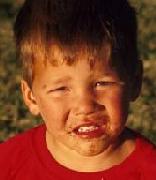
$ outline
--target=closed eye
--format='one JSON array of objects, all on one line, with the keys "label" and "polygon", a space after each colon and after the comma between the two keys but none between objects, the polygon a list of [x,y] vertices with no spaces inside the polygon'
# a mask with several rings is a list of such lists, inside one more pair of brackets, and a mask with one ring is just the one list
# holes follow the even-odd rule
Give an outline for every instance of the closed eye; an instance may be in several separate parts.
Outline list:
[{"label": "closed eye", "polygon": [[49,90],[48,93],[53,92],[58,92],[61,91],[59,92],[64,91],[68,90],[68,88],[64,86],[61,87],[60,87],[53,89]]}]

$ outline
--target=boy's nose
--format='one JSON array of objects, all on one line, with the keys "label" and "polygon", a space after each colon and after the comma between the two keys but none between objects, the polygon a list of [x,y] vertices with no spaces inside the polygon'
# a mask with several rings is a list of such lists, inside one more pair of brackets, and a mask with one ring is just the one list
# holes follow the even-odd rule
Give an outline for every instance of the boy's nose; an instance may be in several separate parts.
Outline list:
[{"label": "boy's nose", "polygon": [[74,113],[77,115],[88,115],[94,113],[99,110],[100,110],[101,106],[102,105],[99,105],[96,101],[96,99],[92,96],[88,94],[84,94],[86,95],[82,95],[77,98],[76,99],[74,103]]}]

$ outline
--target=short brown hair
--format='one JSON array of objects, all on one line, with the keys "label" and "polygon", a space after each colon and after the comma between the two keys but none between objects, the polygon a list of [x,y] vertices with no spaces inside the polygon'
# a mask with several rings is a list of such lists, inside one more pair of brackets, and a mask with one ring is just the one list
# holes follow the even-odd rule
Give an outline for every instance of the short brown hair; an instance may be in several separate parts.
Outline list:
[{"label": "short brown hair", "polygon": [[121,63],[127,73],[128,74],[133,77],[137,68],[138,61],[137,44],[137,27],[135,11],[126,0],[26,0],[17,16],[14,28],[18,54],[23,63],[23,77],[31,87],[33,78],[33,65],[35,61],[40,58],[46,58],[50,44],[54,42],[58,42],[63,45],[71,46],[81,41],[92,47],[100,47],[107,40],[112,46],[112,55],[119,54],[121,62],[115,62],[116,64]]}]

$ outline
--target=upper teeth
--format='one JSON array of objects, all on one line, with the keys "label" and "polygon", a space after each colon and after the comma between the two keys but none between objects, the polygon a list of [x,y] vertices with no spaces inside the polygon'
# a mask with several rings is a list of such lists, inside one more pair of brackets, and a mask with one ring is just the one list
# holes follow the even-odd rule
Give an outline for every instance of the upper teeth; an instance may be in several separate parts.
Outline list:
[{"label": "upper teeth", "polygon": [[78,132],[81,132],[79,133],[84,132],[90,132],[95,130],[99,128],[96,126],[87,126],[89,127],[83,126],[85,127],[80,127],[78,130]]}]

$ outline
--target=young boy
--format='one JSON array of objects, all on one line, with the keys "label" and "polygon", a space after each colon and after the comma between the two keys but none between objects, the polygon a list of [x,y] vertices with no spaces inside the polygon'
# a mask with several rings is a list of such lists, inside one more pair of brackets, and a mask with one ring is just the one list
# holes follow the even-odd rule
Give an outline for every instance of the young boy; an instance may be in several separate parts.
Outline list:
[{"label": "young boy", "polygon": [[26,0],[22,8],[17,17],[15,25],[15,32],[18,54],[23,63],[23,79],[21,84],[24,100],[30,111],[35,115],[41,115],[45,124],[17,136],[0,145],[0,180],[7,180],[78,180],[82,179],[97,180],[152,180],[156,179],[156,147],[140,135],[125,127],[128,113],[129,103],[137,98],[140,91],[142,75],[142,66],[138,58],[136,44],[136,22],[134,9],[130,6],[126,0],[60,0]]}]

